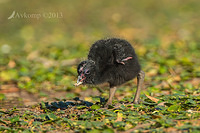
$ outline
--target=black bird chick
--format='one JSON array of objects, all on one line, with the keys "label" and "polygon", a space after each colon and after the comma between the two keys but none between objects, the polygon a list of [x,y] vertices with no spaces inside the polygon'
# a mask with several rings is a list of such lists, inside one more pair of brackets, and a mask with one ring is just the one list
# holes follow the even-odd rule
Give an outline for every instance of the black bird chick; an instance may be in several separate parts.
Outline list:
[{"label": "black bird chick", "polygon": [[130,43],[125,40],[116,38],[109,38],[111,39],[100,40],[96,41],[91,47],[88,55],[88,59],[84,61],[83,61],[79,64],[77,69],[78,75],[78,79],[76,84],[75,85],[77,86],[81,84],[94,84],[92,85],[100,84],[106,82],[110,83],[110,87],[109,98],[106,104],[106,106],[112,104],[112,99],[114,95],[116,90],[116,86],[120,85],[136,77],[137,75],[137,89],[133,103],[137,104],[139,103],[140,93],[144,80],[145,74],[141,69],[140,65],[138,61],[137,56],[133,48]]}]

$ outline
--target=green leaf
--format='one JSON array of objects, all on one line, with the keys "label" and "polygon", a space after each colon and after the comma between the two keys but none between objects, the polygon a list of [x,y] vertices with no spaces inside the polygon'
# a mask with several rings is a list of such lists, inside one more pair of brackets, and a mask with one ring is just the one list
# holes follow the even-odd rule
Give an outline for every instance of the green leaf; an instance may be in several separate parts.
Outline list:
[{"label": "green leaf", "polygon": [[87,129],[91,129],[92,127],[92,123],[87,121],[85,122],[85,126]]},{"label": "green leaf", "polygon": [[19,121],[19,116],[14,116],[16,117],[13,117],[10,119],[11,123],[14,123]]},{"label": "green leaf", "polygon": [[46,120],[47,114],[40,114],[39,116],[42,120]]},{"label": "green leaf", "polygon": [[180,106],[180,105],[173,104],[175,105],[171,105],[168,109],[168,111],[175,112],[179,110]]},{"label": "green leaf", "polygon": [[96,128],[98,129],[102,129],[103,125],[105,125],[105,122],[97,121],[92,121],[92,125]]},{"label": "green leaf", "polygon": [[93,110],[99,109],[101,107],[98,105],[92,105],[91,108]]},{"label": "green leaf", "polygon": [[185,104],[189,104],[196,105],[196,102],[195,101],[191,99],[187,99],[185,102]]},{"label": "green leaf", "polygon": [[80,110],[86,108],[88,106],[82,106],[84,105],[80,106],[76,106],[78,107],[76,108]]},{"label": "green leaf", "polygon": [[96,129],[92,129],[94,130],[87,131],[87,133],[101,133],[101,131]]},{"label": "green leaf", "polygon": [[56,120],[57,118],[57,116],[55,114],[51,113],[49,114],[48,115],[51,120]]},{"label": "green leaf", "polygon": [[45,102],[43,100],[41,103],[41,108],[44,109],[46,108]]},{"label": "green leaf", "polygon": [[90,119],[92,117],[92,113],[86,113],[88,114],[84,114],[80,115],[80,118],[85,119]]},{"label": "green leaf", "polygon": [[101,132],[104,133],[114,133],[114,130],[110,128],[106,129],[105,129]]}]

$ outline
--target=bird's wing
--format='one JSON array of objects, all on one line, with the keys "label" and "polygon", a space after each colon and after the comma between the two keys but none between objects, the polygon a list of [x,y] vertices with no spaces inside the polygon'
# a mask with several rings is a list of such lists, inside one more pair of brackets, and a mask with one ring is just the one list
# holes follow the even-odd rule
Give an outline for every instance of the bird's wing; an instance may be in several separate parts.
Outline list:
[{"label": "bird's wing", "polygon": [[122,45],[123,44],[115,44],[114,47],[115,60],[116,59],[115,61],[118,63],[122,63],[121,64],[125,65],[125,61],[132,59],[132,58],[134,58],[129,55],[128,54],[126,51],[125,47],[127,47]]}]

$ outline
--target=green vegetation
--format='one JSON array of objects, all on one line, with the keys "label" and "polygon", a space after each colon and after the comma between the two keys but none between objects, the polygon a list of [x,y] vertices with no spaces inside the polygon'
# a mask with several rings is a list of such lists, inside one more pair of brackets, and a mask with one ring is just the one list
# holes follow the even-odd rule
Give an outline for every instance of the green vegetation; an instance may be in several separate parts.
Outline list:
[{"label": "green vegetation", "polygon": [[[1,22],[0,27],[1,32],[0,37],[0,131],[5,132],[63,132],[67,131],[78,132],[93,132],[91,133],[124,131],[133,132],[199,132],[200,128],[200,48],[199,40],[200,34],[199,23],[200,5],[198,0],[184,1],[181,0],[171,1],[164,0],[160,1],[149,0],[131,1],[83,1],[79,0],[75,1],[66,0],[58,1],[35,2],[27,1],[20,2],[12,0],[5,0],[0,2],[0,18]],[[82,60],[86,58],[91,44],[97,40],[106,37],[118,37],[127,39],[134,47],[141,63],[142,67],[146,74],[145,83],[145,87],[141,95],[142,102],[138,105],[131,104],[136,88],[136,79],[118,87],[113,104],[107,110],[103,106],[108,97],[108,88],[103,85],[100,88],[104,91],[100,94],[97,86],[84,86],[76,87],[73,85],[76,81],[76,65]],[[33,14],[40,14],[40,18],[36,18]],[[21,18],[29,14],[33,15],[26,18]]]}]

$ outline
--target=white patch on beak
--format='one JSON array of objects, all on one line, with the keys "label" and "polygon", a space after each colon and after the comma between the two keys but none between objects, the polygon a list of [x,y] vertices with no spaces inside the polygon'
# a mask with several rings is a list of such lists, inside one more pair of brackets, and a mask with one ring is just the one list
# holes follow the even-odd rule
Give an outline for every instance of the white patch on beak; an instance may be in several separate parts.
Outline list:
[{"label": "white patch on beak", "polygon": [[78,76],[77,83],[76,83],[73,85],[78,86],[82,84],[83,82],[82,81],[82,77],[80,76]]},{"label": "white patch on beak", "polygon": [[81,85],[83,82],[79,82],[77,83],[73,84],[76,86],[77,86]]}]

